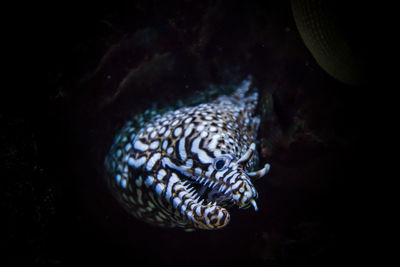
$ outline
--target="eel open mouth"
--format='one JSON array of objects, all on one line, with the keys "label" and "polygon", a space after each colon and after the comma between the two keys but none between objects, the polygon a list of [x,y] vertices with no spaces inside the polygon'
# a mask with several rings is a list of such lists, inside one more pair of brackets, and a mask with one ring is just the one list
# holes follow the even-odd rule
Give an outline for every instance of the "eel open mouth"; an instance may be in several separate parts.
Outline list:
[{"label": "eel open mouth", "polygon": [[195,228],[212,229],[218,229],[225,226],[229,222],[230,218],[229,212],[224,208],[236,205],[240,208],[248,208],[251,204],[257,212],[256,200],[258,194],[252,182],[264,176],[269,170],[269,164],[265,164],[263,168],[255,172],[245,173],[244,169],[246,164],[253,155],[255,148],[254,142],[245,154],[227,170],[217,173],[218,177],[208,177],[200,175],[193,175],[193,170],[185,165],[176,165],[169,157],[165,157],[161,160],[163,168],[169,168],[172,172],[167,192],[173,206],[182,215],[191,221]]},{"label": "eel open mouth", "polygon": [[188,186],[189,190],[193,194],[194,198],[198,200],[200,204],[215,204],[219,206],[225,207],[233,205],[234,203],[232,191],[229,187],[221,183],[214,182],[206,178],[202,177],[193,177],[192,179],[184,181],[184,185]]}]

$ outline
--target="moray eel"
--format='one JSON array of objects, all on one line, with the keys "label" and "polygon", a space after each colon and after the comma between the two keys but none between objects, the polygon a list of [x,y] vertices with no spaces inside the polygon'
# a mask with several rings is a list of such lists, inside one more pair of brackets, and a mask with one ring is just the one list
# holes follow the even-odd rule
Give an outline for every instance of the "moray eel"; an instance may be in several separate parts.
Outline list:
[{"label": "moray eel", "polygon": [[235,205],[245,209],[251,205],[257,210],[256,198],[259,196],[252,182],[269,172],[270,165],[266,163],[263,168],[257,171],[250,171],[255,167],[257,159],[256,146],[256,135],[261,119],[254,114],[257,103],[258,93],[247,95],[251,82],[251,76],[243,81],[231,96],[221,96],[214,101],[193,107],[186,107],[160,115],[156,115],[139,129],[132,126],[133,122],[129,121],[118,134],[105,160],[107,179],[114,195],[127,211],[139,219],[157,226],[182,228],[186,230],[203,229],[219,229],[227,225],[230,220],[230,215],[226,208]]}]

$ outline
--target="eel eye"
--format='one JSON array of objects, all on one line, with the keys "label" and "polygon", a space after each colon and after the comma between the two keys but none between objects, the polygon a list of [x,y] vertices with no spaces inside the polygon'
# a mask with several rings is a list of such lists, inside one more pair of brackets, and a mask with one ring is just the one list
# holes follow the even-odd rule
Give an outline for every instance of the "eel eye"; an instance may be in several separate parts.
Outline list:
[{"label": "eel eye", "polygon": [[223,156],[216,158],[214,162],[214,167],[217,171],[221,171],[225,169],[229,164],[231,160],[228,156]]}]

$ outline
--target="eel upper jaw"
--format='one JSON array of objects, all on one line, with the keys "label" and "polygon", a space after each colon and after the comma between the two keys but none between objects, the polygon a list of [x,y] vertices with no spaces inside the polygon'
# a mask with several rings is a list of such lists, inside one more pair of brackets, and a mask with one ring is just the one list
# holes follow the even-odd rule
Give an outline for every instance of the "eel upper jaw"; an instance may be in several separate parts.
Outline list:
[{"label": "eel upper jaw", "polygon": [[197,177],[193,176],[185,181],[195,191],[196,195],[202,200],[207,201],[205,202],[210,203],[225,207],[233,203],[232,192],[231,188],[222,183],[216,182],[206,177],[201,176]]},{"label": "eel upper jaw", "polygon": [[182,165],[179,166],[172,162],[170,158],[166,157],[162,159],[162,164],[164,168],[166,167],[178,172],[183,175],[179,177],[187,179],[182,179],[182,183],[189,187],[189,192],[202,204],[205,202],[211,204],[219,204],[225,206],[233,203],[232,195],[230,186],[225,185],[225,184],[213,181],[207,177],[193,175],[190,168]]}]

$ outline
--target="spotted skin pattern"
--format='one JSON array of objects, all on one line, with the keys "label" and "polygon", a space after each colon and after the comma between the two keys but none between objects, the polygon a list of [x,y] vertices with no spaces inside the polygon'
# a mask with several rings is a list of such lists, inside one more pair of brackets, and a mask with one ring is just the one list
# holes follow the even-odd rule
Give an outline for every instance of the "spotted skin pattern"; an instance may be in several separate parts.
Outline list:
[{"label": "spotted skin pattern", "polygon": [[218,229],[226,226],[230,219],[230,215],[226,207],[234,205],[245,208],[252,204],[257,211],[255,199],[259,196],[252,182],[263,176],[269,171],[269,163],[256,172],[249,172],[256,164],[257,159],[255,142],[260,120],[254,113],[257,103],[258,93],[245,96],[251,84],[251,76],[238,87],[233,96],[221,96],[212,102],[192,107],[186,107],[155,116],[140,129],[133,127],[133,122],[129,121],[116,137],[105,162],[107,177],[111,189],[114,195],[127,211],[139,219],[158,226],[183,228],[187,230],[200,229]]}]

